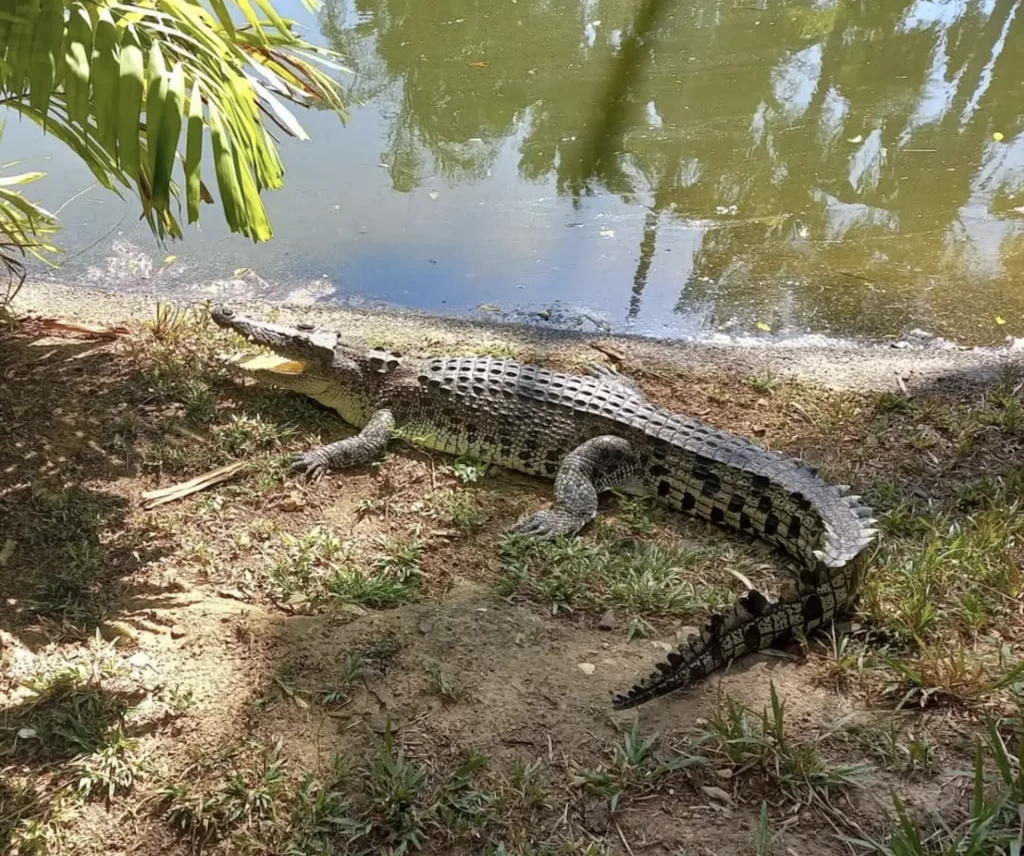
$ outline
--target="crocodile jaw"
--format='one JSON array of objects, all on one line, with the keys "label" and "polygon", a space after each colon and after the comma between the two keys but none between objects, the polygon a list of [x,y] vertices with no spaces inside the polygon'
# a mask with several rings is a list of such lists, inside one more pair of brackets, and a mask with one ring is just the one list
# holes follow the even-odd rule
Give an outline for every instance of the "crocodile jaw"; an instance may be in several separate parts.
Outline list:
[{"label": "crocodile jaw", "polygon": [[233,367],[246,373],[255,374],[264,372],[294,377],[305,373],[309,368],[309,363],[301,360],[292,360],[273,354],[267,354],[247,355],[242,353],[223,357],[224,361]]},{"label": "crocodile jaw", "polygon": [[238,353],[230,355],[222,355],[220,360],[233,370],[261,382],[309,396],[330,406],[334,406],[331,401],[324,401],[325,396],[329,399],[330,384],[326,378],[319,374],[311,363],[300,360],[293,360],[273,354],[251,354]]}]

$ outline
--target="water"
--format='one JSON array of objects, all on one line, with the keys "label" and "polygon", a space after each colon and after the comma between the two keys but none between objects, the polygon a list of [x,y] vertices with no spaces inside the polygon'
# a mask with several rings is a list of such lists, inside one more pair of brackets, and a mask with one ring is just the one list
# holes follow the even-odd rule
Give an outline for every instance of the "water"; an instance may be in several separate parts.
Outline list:
[{"label": "water", "polygon": [[537,323],[680,337],[803,335],[878,339],[921,328],[965,342],[995,342],[1024,333],[1024,14],[1021,0],[819,0],[697,0],[669,3],[641,50],[642,74],[626,91],[623,134],[601,141],[608,149],[596,173],[583,169],[639,0],[329,0],[314,19],[294,0],[279,0],[280,11],[308,27],[307,36],[345,53],[357,74],[343,78],[358,99],[346,127],[329,114],[299,112],[313,142],[282,142],[287,188],[265,195],[276,238],[262,247],[228,234],[218,210],[205,206],[201,230],[187,228],[185,240],[162,250],[138,220],[136,205],[89,186],[92,177],[53,141],[11,119],[3,140],[5,159],[25,158],[50,176],[32,188],[44,204],[60,210],[68,261],[56,277],[102,288],[208,296],[241,294],[369,305],[380,302],[455,313],[492,312]]}]

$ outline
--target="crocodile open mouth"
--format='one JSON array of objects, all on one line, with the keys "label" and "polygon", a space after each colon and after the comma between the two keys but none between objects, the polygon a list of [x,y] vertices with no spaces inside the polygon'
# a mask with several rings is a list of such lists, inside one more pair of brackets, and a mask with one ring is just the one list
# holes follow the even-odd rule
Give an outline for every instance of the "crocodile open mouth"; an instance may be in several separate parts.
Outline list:
[{"label": "crocodile open mouth", "polygon": [[294,376],[304,374],[310,365],[306,362],[298,360],[290,360],[271,353],[257,354],[238,354],[224,357],[225,361],[244,371],[253,372],[269,372],[277,374]]}]

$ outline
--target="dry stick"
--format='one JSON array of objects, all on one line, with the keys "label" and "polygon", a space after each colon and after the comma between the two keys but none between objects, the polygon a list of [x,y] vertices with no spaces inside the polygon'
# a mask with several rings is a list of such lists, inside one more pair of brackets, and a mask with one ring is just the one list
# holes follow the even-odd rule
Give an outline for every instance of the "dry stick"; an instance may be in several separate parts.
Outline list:
[{"label": "dry stick", "polygon": [[143,505],[144,510],[150,510],[158,506],[187,496],[232,479],[248,466],[248,462],[240,461],[222,467],[196,477],[191,480],[153,491],[146,491],[142,495],[146,501]]},{"label": "dry stick", "polygon": [[617,833],[621,841],[629,856],[635,856],[617,821],[615,827]]}]

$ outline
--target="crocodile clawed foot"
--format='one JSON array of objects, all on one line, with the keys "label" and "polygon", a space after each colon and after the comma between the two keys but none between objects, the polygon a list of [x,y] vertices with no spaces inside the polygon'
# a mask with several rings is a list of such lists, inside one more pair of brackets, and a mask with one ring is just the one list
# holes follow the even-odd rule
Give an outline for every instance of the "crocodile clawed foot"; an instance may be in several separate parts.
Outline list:
[{"label": "crocodile clawed foot", "polygon": [[328,466],[327,462],[315,452],[299,452],[291,455],[291,471],[303,473],[308,481],[319,482],[327,472]]},{"label": "crocodile clawed foot", "polygon": [[563,535],[571,535],[578,531],[586,521],[581,522],[574,519],[568,514],[550,509],[535,512],[524,516],[509,530],[510,534],[541,539],[550,539]]}]

